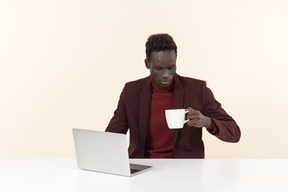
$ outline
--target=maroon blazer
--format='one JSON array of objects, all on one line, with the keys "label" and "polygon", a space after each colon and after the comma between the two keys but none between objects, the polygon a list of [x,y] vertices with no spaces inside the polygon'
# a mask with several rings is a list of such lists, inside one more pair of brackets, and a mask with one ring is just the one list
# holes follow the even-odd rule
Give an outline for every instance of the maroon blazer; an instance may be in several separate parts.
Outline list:
[{"label": "maroon blazer", "polygon": [[[150,78],[146,77],[126,84],[120,96],[117,108],[106,130],[108,132],[113,132],[126,134],[129,128],[130,130],[130,144],[128,149],[130,158],[144,158],[145,150],[146,135],[150,117],[150,111],[151,91],[152,87]],[[234,119],[225,112],[220,103],[216,101],[210,89],[206,87],[206,82],[204,81],[194,79],[180,76],[175,73],[173,90],[174,98],[174,109],[184,109],[191,107],[196,110],[198,110],[204,115],[210,117],[217,132],[212,134],[222,140],[228,142],[238,142],[241,134],[240,130]],[[189,127],[186,123],[182,129],[175,129],[173,134],[173,156],[176,158],[205,158],[204,145],[202,139],[202,128]]]}]

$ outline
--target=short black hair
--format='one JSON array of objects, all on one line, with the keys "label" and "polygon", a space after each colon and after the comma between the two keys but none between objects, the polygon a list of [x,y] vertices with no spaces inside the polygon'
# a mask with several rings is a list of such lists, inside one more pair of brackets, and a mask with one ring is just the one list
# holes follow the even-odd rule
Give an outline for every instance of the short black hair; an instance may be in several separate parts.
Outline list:
[{"label": "short black hair", "polygon": [[174,50],[177,57],[177,46],[173,39],[169,34],[164,33],[160,33],[158,34],[154,34],[149,36],[149,39],[148,37],[145,47],[146,45],[146,58],[149,62],[151,58],[151,54],[153,51],[157,51]]}]

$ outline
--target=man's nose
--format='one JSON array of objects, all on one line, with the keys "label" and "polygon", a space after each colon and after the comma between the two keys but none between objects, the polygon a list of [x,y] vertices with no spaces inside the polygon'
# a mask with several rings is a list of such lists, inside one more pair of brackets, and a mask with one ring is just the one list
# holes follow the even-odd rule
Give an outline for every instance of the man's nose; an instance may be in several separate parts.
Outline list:
[{"label": "man's nose", "polygon": [[163,77],[168,77],[169,76],[169,72],[168,69],[163,69],[162,76]]}]

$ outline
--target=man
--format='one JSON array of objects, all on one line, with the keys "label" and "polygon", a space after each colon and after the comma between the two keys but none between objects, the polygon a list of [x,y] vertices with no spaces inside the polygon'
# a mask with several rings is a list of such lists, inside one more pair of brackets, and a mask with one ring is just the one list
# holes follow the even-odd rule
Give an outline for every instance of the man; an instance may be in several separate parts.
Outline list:
[{"label": "man", "polygon": [[[207,82],[186,77],[179,76],[176,72],[177,47],[172,37],[167,34],[156,34],[150,36],[146,43],[146,55],[145,64],[146,68],[150,70],[150,76],[142,79],[127,83],[122,92],[116,109],[106,131],[126,134],[130,128],[130,137],[129,154],[130,158],[204,158],[204,145],[202,139],[202,131],[203,127],[210,133],[221,140],[228,142],[238,142],[241,134],[239,128],[233,118],[228,115],[222,107],[220,103],[216,101],[210,89],[205,86]],[[188,123],[184,125],[183,129],[169,129],[165,117],[165,109],[174,109],[172,108],[190,110],[187,114]]]}]

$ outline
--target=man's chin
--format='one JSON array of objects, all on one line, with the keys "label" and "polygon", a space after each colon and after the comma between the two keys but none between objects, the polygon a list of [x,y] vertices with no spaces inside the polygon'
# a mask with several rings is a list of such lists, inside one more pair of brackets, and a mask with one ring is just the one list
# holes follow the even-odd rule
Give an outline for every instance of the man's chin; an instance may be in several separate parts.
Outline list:
[{"label": "man's chin", "polygon": [[159,81],[159,86],[164,87],[166,87],[170,84],[171,80],[169,81]]}]

